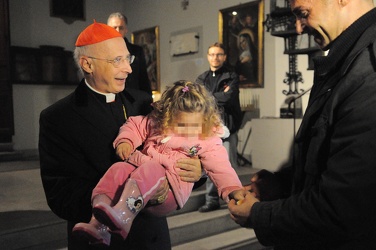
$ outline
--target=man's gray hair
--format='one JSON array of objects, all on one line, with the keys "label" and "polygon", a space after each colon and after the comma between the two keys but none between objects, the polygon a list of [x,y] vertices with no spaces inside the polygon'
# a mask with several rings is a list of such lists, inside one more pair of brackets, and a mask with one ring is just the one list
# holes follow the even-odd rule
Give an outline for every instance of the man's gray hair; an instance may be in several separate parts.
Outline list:
[{"label": "man's gray hair", "polygon": [[128,25],[127,17],[121,13],[120,12],[116,12],[111,14],[110,14],[107,20],[107,24],[108,23],[110,19],[115,17],[118,18],[122,19],[126,22],[124,23]]},{"label": "man's gray hair", "polygon": [[81,69],[80,61],[80,57],[83,55],[87,55],[87,46],[79,46],[81,47],[76,47],[74,51],[73,58],[74,56],[74,60],[78,68],[79,69],[81,74],[84,75],[84,72],[82,68]]}]

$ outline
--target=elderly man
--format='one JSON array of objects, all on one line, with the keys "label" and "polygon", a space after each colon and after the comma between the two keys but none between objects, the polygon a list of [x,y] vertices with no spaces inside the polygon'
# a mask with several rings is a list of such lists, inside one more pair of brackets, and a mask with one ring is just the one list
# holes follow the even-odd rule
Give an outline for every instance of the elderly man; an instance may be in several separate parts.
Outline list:
[{"label": "elderly man", "polygon": [[274,249],[376,249],[376,215],[374,210],[376,203],[376,197],[374,189],[376,185],[376,31],[376,11],[372,0],[290,0],[292,10],[296,17],[296,29],[298,33],[305,31],[310,32],[319,46],[324,50],[329,50],[328,56],[315,58],[315,69],[314,82],[306,112],[295,140],[295,165],[275,173],[261,172],[251,179],[253,183],[251,187],[255,195],[250,194],[237,206],[234,200],[228,206],[234,220],[241,225],[254,228],[257,237],[263,245],[274,246]]},{"label": "elderly man", "polygon": [[[39,146],[42,181],[48,204],[54,213],[68,222],[68,249],[96,249],[84,240],[72,237],[72,229],[75,224],[81,221],[89,221],[91,217],[91,192],[106,171],[117,159],[112,144],[118,133],[120,126],[126,121],[127,117],[135,115],[146,115],[150,110],[151,97],[143,91],[131,89],[124,91],[126,79],[132,70],[130,65],[135,58],[129,53],[123,38],[116,30],[104,24],[94,22],[81,33],[76,41],[75,58],[77,64],[84,74],[84,78],[74,92],[46,109],[40,114],[40,131]],[[167,249],[171,248],[168,228],[165,216],[159,218],[144,214],[140,214],[135,220],[132,228],[126,241],[112,236],[110,249]],[[189,181],[195,181],[200,178],[201,170],[199,161],[193,159],[187,162],[177,162],[181,169],[182,180]],[[163,202],[168,187],[165,182],[156,196],[153,203]]]}]

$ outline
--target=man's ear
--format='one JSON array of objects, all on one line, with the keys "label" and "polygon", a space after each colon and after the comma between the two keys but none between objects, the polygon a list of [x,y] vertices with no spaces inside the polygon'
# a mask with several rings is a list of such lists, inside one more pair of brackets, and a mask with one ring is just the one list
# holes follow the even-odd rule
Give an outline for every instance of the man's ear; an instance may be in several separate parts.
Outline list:
[{"label": "man's ear", "polygon": [[92,74],[92,65],[89,61],[89,59],[85,57],[80,57],[80,60],[79,58],[80,65],[83,71],[85,71],[85,72],[90,74],[91,72]]}]

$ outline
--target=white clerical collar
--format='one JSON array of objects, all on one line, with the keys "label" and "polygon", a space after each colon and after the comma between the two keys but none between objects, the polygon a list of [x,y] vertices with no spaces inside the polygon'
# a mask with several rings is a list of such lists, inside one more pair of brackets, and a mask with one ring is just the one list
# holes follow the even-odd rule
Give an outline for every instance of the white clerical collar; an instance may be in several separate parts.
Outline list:
[{"label": "white clerical collar", "polygon": [[95,92],[101,95],[104,95],[106,98],[106,103],[110,103],[114,101],[115,101],[115,96],[117,96],[113,93],[102,93],[96,90],[91,86],[88,84],[86,79],[85,78],[85,83],[89,88],[90,89]]}]

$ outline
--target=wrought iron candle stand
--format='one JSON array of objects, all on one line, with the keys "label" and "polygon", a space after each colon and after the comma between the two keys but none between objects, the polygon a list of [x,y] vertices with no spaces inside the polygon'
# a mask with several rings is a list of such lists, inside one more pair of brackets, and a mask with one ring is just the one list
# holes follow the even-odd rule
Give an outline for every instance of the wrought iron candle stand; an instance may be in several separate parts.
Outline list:
[{"label": "wrought iron candle stand", "polygon": [[[298,90],[298,83],[304,83],[301,72],[297,70],[297,54],[288,54],[289,60],[289,72],[286,72],[286,77],[288,77],[283,80],[284,83],[288,85],[288,91],[283,89],[282,93],[286,95],[286,96],[296,94],[294,95],[299,94],[305,90],[302,89]],[[288,43],[288,47],[289,51],[294,50],[296,50],[297,40],[297,36],[290,36],[292,37],[284,38],[286,43]]]},{"label": "wrought iron candle stand", "polygon": [[[265,24],[268,32],[270,31],[272,36],[275,36],[284,38],[285,49],[283,54],[288,54],[289,60],[289,70],[286,74],[286,78],[282,81],[288,85],[288,90],[283,90],[282,93],[287,96],[285,102],[281,108],[281,118],[298,118],[302,117],[301,99],[296,97],[305,92],[304,89],[299,89],[299,83],[304,83],[302,75],[297,69],[297,55],[302,54],[307,54],[309,58],[309,69],[312,69],[311,64],[312,66],[311,60],[320,50],[314,43],[311,36],[307,34],[299,35],[296,31],[295,25],[296,21],[295,17],[292,12],[290,7],[289,0],[271,0],[270,5],[270,14],[268,14]],[[303,37],[307,39],[307,43],[302,46],[298,44],[298,40],[303,40]],[[294,104],[294,110],[290,109],[291,104]]]}]

